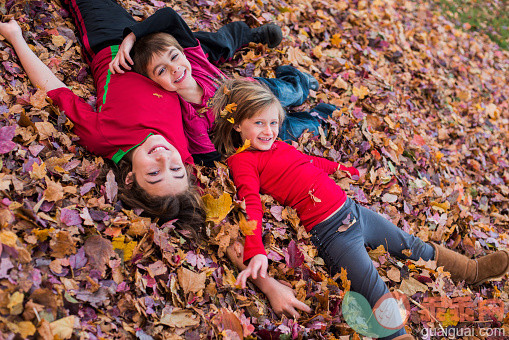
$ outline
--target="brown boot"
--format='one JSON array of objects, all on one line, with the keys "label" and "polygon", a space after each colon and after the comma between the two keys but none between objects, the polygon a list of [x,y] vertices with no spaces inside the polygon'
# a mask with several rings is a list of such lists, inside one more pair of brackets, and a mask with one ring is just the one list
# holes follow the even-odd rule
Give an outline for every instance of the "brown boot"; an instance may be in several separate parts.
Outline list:
[{"label": "brown boot", "polygon": [[399,336],[393,339],[394,340],[415,340],[415,336],[414,338],[413,336],[409,334],[405,334],[400,336]]},{"label": "brown boot", "polygon": [[503,277],[509,269],[509,252],[505,250],[495,252],[477,259],[473,260],[456,252],[439,245],[431,244],[435,249],[435,258],[438,267],[443,266],[445,270],[451,273],[451,279],[455,281],[461,281],[465,280],[467,284],[478,285],[488,280]]}]

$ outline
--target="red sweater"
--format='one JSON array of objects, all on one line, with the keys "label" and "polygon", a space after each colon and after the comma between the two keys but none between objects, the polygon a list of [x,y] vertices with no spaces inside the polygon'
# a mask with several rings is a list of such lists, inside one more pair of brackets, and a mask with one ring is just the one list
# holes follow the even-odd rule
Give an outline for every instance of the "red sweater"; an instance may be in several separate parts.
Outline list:
[{"label": "red sweater", "polygon": [[[261,226],[263,214],[260,193],[272,195],[279,203],[296,209],[298,216],[308,232],[315,226],[327,218],[346,201],[346,194],[328,175],[333,173],[339,168],[343,170],[347,168],[325,158],[306,155],[284,142],[275,142],[270,151],[247,150],[229,157],[227,163],[230,168],[237,191],[238,198],[246,201],[246,209],[249,219],[257,221],[257,226],[252,236],[246,236],[244,251],[244,262],[258,254],[266,254],[262,240],[262,231]],[[352,175],[359,174],[351,170]]]},{"label": "red sweater", "polygon": [[97,112],[81,98],[76,95],[66,88],[59,88],[48,92],[48,95],[53,101],[67,116],[74,124],[74,131],[80,138],[80,143],[94,154],[110,158],[117,162],[131,149],[139,145],[151,134],[160,134],[176,147],[185,163],[193,163],[184,131],[180,102],[177,93],[165,91],[150,79],[133,72],[112,75],[108,70],[108,64],[116,54],[118,45],[101,50],[94,59],[91,65],[92,74],[94,78],[97,91]]}]

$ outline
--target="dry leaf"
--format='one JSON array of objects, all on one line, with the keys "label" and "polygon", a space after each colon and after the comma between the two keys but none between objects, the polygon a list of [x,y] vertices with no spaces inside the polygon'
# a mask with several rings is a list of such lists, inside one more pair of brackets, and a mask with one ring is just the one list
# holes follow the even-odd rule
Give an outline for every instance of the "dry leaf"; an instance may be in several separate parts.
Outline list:
[{"label": "dry leaf", "polygon": [[197,293],[205,288],[206,272],[202,272],[198,274],[190,270],[183,267],[180,267],[177,271],[180,285],[186,294],[190,292]]},{"label": "dry leaf", "polygon": [[257,221],[254,220],[248,221],[245,218],[243,214],[239,215],[239,227],[241,231],[244,236],[249,236],[254,235],[254,231],[257,227]]},{"label": "dry leaf", "polygon": [[228,214],[232,208],[232,200],[231,196],[227,193],[223,193],[218,199],[214,199],[212,195],[208,194],[202,197],[203,202],[205,206],[206,218],[209,221],[213,221],[216,225],[223,220]]}]

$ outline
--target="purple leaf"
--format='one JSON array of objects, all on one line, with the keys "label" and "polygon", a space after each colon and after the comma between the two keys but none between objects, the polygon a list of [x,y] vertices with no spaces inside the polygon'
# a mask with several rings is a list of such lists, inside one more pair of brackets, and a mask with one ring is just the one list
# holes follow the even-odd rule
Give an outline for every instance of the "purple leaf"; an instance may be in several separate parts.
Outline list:
[{"label": "purple leaf", "polygon": [[61,210],[61,213],[60,218],[61,222],[68,226],[73,226],[82,224],[82,220],[80,216],[79,217],[79,212],[75,210],[65,208]]},{"label": "purple leaf", "polygon": [[0,278],[9,278],[9,276],[7,273],[10,269],[14,268],[14,266],[10,260],[11,259],[6,258],[2,258],[0,264]]},{"label": "purple leaf", "polygon": [[12,140],[15,134],[16,126],[5,126],[1,128],[0,129],[0,154],[4,154],[10,152],[16,145],[16,143],[12,142]]},{"label": "purple leaf", "polygon": [[89,183],[85,183],[80,189],[80,195],[84,195],[89,192],[92,188],[94,188],[96,184],[93,182],[87,182]]},{"label": "purple leaf", "polygon": [[285,258],[286,263],[289,267],[293,268],[297,268],[301,266],[303,264],[304,260],[304,256],[303,254],[298,247],[295,241],[291,240],[287,249],[284,249],[283,251]]},{"label": "purple leaf", "polygon": [[115,182],[115,177],[112,170],[110,170],[107,175],[107,180],[105,184],[106,194],[106,196],[109,202],[112,203],[116,196],[118,191],[118,186],[116,180]]},{"label": "purple leaf", "polygon": [[70,265],[73,269],[79,269],[85,266],[88,260],[86,259],[84,248],[80,248],[76,254],[77,255],[72,255],[69,257],[69,261]]}]

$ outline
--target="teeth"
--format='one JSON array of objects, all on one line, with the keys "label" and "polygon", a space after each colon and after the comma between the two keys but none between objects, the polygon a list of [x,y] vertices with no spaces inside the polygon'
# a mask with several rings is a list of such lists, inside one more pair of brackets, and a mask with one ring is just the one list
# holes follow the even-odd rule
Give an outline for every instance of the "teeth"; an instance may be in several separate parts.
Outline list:
[{"label": "teeth", "polygon": [[178,82],[183,79],[184,75],[185,77],[186,70],[184,70],[184,71],[180,77],[176,80],[174,81],[177,82]]},{"label": "teeth", "polygon": [[150,152],[150,154],[156,152],[160,151],[161,150],[165,150],[167,149],[161,146],[160,146],[158,147],[157,147]]}]

